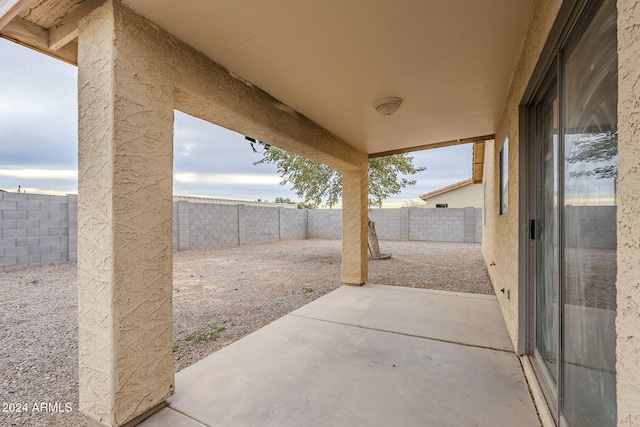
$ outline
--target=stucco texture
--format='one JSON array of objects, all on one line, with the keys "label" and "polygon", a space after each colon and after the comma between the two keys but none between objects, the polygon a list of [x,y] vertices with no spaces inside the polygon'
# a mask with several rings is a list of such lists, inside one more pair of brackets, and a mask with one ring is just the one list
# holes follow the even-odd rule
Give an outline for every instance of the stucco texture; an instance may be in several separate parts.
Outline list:
[{"label": "stucco texture", "polygon": [[[495,142],[485,144],[485,164],[483,181],[486,187],[485,213],[486,225],[483,229],[483,253],[514,347],[518,349],[518,323],[519,319],[518,304],[519,299],[518,278],[519,259],[518,255],[519,221],[519,157],[520,153],[519,114],[519,107],[526,89],[562,2],[558,0],[538,0],[523,43],[523,49],[514,73],[503,113],[497,128]],[[500,188],[499,155],[507,136],[509,140],[508,181],[508,196],[509,210],[507,215],[500,215]],[[505,292],[499,292],[504,288]]]},{"label": "stucco texture", "polygon": [[368,274],[368,193],[368,169],[357,171],[347,171],[343,173],[343,181],[342,238],[342,280],[345,284],[354,285],[361,285],[366,282]]},{"label": "stucco texture", "polygon": [[[637,141],[640,137],[640,6],[634,0],[618,0],[618,51],[619,59],[618,144],[619,156],[618,211],[617,282],[616,353],[618,426],[640,426],[640,231],[640,146]],[[518,196],[519,120],[518,107],[561,3],[557,0],[539,0],[524,43],[526,47],[517,66],[503,115],[497,129],[495,142],[485,146],[485,176],[486,193],[485,205],[486,225],[483,230],[483,250],[493,284],[498,291],[502,288],[511,289],[511,301],[506,300],[506,293],[496,292],[510,333],[516,349],[518,342],[518,230],[526,224],[518,224]],[[499,216],[499,152],[507,135],[509,139],[509,215]]]},{"label": "stucco texture", "polygon": [[618,158],[619,164],[618,201],[617,312],[616,323],[617,341],[616,354],[618,422],[619,426],[640,426],[640,143],[640,62],[640,5],[635,0],[618,0],[618,91]]},{"label": "stucco texture", "polygon": [[81,21],[79,31],[79,181],[78,230],[80,393],[80,410],[102,426],[120,426],[160,404],[173,392],[174,378],[172,359],[172,203],[173,109],[178,109],[343,170],[346,184],[353,184],[345,192],[346,241],[343,251],[343,276],[348,283],[363,283],[367,276],[366,222],[367,218],[367,156],[261,90],[247,83],[114,0],[109,0]]},{"label": "stucco texture", "polygon": [[80,408],[89,417],[105,425],[120,425],[161,402],[173,392],[172,331],[172,238],[171,234],[172,200],[173,112],[172,101],[173,85],[161,62],[148,51],[145,41],[149,35],[144,27],[133,25],[122,9],[107,2],[82,22],[79,49],[79,264],[79,294]]}]

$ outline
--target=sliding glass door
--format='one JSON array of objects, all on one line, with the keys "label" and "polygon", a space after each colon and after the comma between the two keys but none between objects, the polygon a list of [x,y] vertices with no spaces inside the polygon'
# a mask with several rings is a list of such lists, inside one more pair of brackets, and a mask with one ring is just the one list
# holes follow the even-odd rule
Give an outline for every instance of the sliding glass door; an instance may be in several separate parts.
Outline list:
[{"label": "sliding glass door", "polygon": [[536,306],[535,339],[535,356],[543,375],[547,391],[553,395],[553,401],[557,400],[557,389],[559,366],[559,318],[558,314],[560,282],[559,269],[559,247],[558,186],[559,182],[558,167],[558,95],[557,78],[554,76],[535,109],[536,148],[538,170],[537,177],[537,226],[533,230],[538,234],[536,275],[538,279],[535,295]]},{"label": "sliding glass door", "polygon": [[563,243],[564,247],[562,335],[563,339],[563,389],[562,398],[563,414],[570,426],[607,426],[616,424],[615,325],[616,299],[616,202],[617,160],[617,89],[616,12],[614,1],[605,1],[580,37],[570,46],[564,60],[563,111],[564,135],[564,158]]},{"label": "sliding glass door", "polygon": [[535,169],[532,179],[535,190],[535,205],[532,210],[532,238],[535,242],[534,343],[534,359],[541,382],[561,426],[616,426],[615,324],[616,302],[615,282],[616,276],[617,88],[616,19],[615,0],[604,0],[585,9],[580,20],[559,50],[544,85],[539,88],[538,96],[529,109]]}]

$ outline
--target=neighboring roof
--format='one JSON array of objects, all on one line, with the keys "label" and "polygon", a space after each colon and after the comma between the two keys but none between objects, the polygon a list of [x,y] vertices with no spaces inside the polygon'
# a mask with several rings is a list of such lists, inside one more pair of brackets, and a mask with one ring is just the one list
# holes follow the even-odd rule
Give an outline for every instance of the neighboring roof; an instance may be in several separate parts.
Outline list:
[{"label": "neighboring roof", "polygon": [[419,196],[423,201],[427,199],[443,193],[447,192],[463,187],[467,185],[473,184],[473,178],[469,178],[449,185],[433,191],[423,194]]}]

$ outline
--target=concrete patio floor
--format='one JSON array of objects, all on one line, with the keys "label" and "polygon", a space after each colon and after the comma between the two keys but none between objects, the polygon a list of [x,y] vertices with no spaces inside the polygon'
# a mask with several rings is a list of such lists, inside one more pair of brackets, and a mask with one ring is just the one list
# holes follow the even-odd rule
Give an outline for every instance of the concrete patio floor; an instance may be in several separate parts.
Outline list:
[{"label": "concrete patio floor", "polygon": [[283,317],[176,374],[176,392],[168,401],[168,406],[142,423],[142,427],[267,426],[540,426],[518,358],[514,353],[495,296],[456,293],[377,285],[366,285],[362,287],[342,287]]}]

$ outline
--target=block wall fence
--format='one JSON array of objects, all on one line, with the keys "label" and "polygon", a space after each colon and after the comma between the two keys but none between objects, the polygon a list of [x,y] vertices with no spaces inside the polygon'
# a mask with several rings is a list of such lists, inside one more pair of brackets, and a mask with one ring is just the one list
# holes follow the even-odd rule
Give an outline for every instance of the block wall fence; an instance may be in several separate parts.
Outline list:
[{"label": "block wall fence", "polygon": [[[342,212],[338,209],[303,210],[280,207],[188,201],[179,200],[173,202],[173,246],[175,251],[194,249],[200,250],[282,240],[319,239],[340,239],[342,231]],[[60,196],[33,194],[0,192],[0,271],[41,264],[77,260],[77,195]],[[482,234],[482,210],[477,208],[439,209],[414,208],[382,209],[371,209],[369,216],[376,224],[377,237],[382,240],[413,240],[480,243]]]},{"label": "block wall fence", "polygon": [[56,262],[71,261],[77,261],[77,196],[73,195],[63,196],[0,192],[0,272],[18,266],[26,266]]}]

